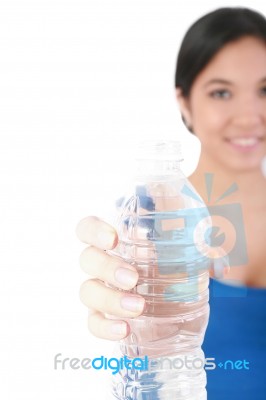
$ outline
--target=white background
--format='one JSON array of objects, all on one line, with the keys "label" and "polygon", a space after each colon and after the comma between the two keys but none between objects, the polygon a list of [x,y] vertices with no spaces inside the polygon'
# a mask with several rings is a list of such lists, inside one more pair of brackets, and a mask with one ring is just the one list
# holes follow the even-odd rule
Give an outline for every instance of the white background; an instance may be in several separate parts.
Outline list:
[{"label": "white background", "polygon": [[[62,399],[66,400],[103,399],[108,375],[104,371],[54,370],[54,356],[59,352],[64,357],[93,358],[101,355],[110,356],[114,343],[94,338],[87,330],[87,311],[79,299],[79,286],[86,276],[79,268],[79,254],[85,246],[76,239],[75,226],[81,218],[93,214],[107,218],[116,192],[123,177],[124,165],[130,162],[133,145],[141,139],[152,137],[178,139],[183,143],[183,170],[188,175],[195,169],[200,149],[198,141],[186,131],[181,121],[174,93],[174,74],[177,51],[186,30],[200,15],[222,6],[250,5],[250,1],[243,2],[156,0],[38,0],[18,1],[8,0],[0,2],[0,230],[1,237],[0,324],[1,349],[0,364],[1,398],[27,400]],[[251,6],[265,13],[266,7],[259,1],[253,0]]]}]

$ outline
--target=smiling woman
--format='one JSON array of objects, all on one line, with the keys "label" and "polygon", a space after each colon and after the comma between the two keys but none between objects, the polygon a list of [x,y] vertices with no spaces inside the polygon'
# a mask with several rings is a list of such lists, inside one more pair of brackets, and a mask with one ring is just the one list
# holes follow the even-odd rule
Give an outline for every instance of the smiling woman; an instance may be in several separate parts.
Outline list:
[{"label": "smiling woman", "polygon": [[[253,11],[239,8],[233,9],[225,8],[206,15],[195,23],[185,36],[178,56],[175,82],[177,96],[183,120],[191,132],[197,136],[201,143],[201,152],[198,165],[190,180],[207,203],[204,187],[204,174],[209,171],[215,175],[215,184],[212,196],[216,200],[234,181],[239,189],[223,203],[224,207],[229,204],[240,205],[243,217],[243,228],[246,240],[241,239],[237,252],[239,261],[246,248],[248,258],[245,263],[232,263],[230,271],[222,281],[211,279],[210,290],[210,318],[203,346],[206,357],[214,357],[217,365],[221,365],[220,370],[207,371],[208,381],[207,385],[208,399],[250,398],[261,399],[265,398],[266,386],[263,376],[263,361],[266,355],[266,272],[265,263],[266,255],[265,246],[266,224],[266,183],[260,167],[266,154],[266,20],[263,16]],[[233,361],[244,359],[250,363],[250,369],[234,371],[223,368],[226,358]],[[233,234],[222,221],[220,227],[230,241],[234,243]],[[217,206],[215,202],[209,203],[209,208]]]},{"label": "smiling woman", "polygon": [[[197,136],[200,140],[202,146],[201,159],[213,160],[216,165],[232,173],[245,170],[258,169],[262,159],[266,152],[265,130],[266,126],[266,82],[265,78],[266,64],[266,45],[262,40],[255,37],[246,36],[227,44],[221,49],[195,79],[191,88],[189,96],[183,96],[182,91],[178,91],[178,95],[181,111]],[[216,152],[218,147],[220,151]]]},{"label": "smiling woman", "polygon": [[[210,319],[204,342],[206,358],[215,358],[216,364],[222,367],[208,372],[208,400],[230,399],[265,400],[266,387],[264,364],[266,356],[266,248],[265,244],[266,230],[266,181],[260,168],[266,153],[266,20],[264,16],[252,10],[241,8],[222,8],[205,15],[193,24],[185,35],[178,55],[175,79],[176,93],[182,118],[189,130],[197,136],[201,143],[201,152],[197,168],[189,179],[208,206],[213,217],[221,216],[219,226],[226,238],[225,243],[233,243],[235,255],[229,272],[220,282],[212,278],[210,288]],[[102,280],[114,284],[117,270],[123,274],[123,289],[132,289],[137,283],[137,271],[130,265],[118,265],[116,260],[106,254],[104,250],[114,248],[117,243],[117,234],[111,226],[95,217],[87,217],[79,223],[77,231],[81,240],[92,245],[83,254],[82,262],[85,271],[96,278],[83,283],[81,294],[82,301],[92,310],[89,320],[89,328],[96,336],[114,340],[122,339],[129,334],[129,328],[123,318],[139,316],[144,308],[141,296],[130,296],[131,312],[123,310],[123,294],[117,290],[104,287]],[[215,176],[212,194],[214,201],[210,201],[205,192],[205,175]],[[225,360],[229,360],[236,366],[238,359],[249,365],[251,369],[222,369]],[[235,211],[229,217],[217,211],[217,203],[221,198],[223,211],[232,206]],[[110,236],[109,245],[101,243],[96,237],[107,232]],[[105,317],[105,313],[121,318],[115,322]],[[239,188],[233,192],[227,189],[232,187]],[[230,192],[230,196],[220,196]],[[106,308],[102,306],[104,297]],[[247,259],[242,258],[247,252]],[[118,281],[115,286],[120,287]]]}]

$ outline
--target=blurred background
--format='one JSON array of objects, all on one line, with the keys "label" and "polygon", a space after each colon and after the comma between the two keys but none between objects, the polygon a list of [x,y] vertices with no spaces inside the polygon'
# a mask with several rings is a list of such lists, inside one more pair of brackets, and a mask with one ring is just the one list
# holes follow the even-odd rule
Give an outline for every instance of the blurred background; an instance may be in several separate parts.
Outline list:
[{"label": "blurred background", "polygon": [[[175,0],[18,0],[1,0],[0,5],[0,200],[1,269],[0,292],[1,353],[0,374],[2,398],[23,400],[50,399],[79,400],[96,398],[104,399],[109,371],[54,369],[54,356],[60,352],[63,358],[90,358],[111,356],[114,343],[94,338],[87,329],[87,309],[79,300],[79,286],[87,277],[79,268],[79,255],[86,245],[79,242],[74,231],[79,220],[88,215],[97,215],[108,220],[112,212],[113,200],[121,195],[126,168],[130,166],[136,144],[142,139],[179,139],[182,145],[183,160],[182,169],[188,176],[196,166],[200,150],[199,140],[187,132],[181,120],[175,97],[174,76],[177,52],[186,30],[200,16],[216,8],[224,6],[250,6],[250,1],[191,1],[182,2]],[[254,0],[251,7],[265,13],[266,7],[259,0]]]}]

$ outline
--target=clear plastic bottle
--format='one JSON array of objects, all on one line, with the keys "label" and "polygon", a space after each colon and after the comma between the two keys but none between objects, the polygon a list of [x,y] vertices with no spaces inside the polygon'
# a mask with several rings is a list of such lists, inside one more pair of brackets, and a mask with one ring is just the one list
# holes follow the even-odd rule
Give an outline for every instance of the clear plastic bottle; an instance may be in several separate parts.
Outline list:
[{"label": "clear plastic bottle", "polygon": [[204,355],[201,348],[209,316],[209,263],[208,252],[210,243],[211,221],[207,208],[201,198],[180,170],[180,146],[178,142],[147,142],[141,143],[138,151],[135,177],[128,192],[120,201],[115,224],[119,238],[118,246],[110,252],[113,256],[121,258],[135,266],[139,273],[139,282],[132,292],[142,295],[146,301],[145,310],[140,317],[128,319],[131,331],[128,337],[117,343],[113,356],[118,359],[134,360],[134,364],[120,364],[121,368],[118,373],[112,374],[111,388],[107,399],[112,400],[206,400],[206,374],[204,368]]}]

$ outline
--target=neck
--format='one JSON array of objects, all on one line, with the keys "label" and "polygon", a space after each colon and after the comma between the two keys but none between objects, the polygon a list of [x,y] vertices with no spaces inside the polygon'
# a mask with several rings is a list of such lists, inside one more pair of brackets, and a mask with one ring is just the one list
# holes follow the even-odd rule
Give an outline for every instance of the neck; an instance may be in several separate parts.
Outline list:
[{"label": "neck", "polygon": [[205,191],[206,193],[205,184],[205,179],[206,173],[213,173],[213,180],[212,197],[218,197],[234,183],[236,183],[238,189],[238,193],[241,197],[250,202],[254,200],[258,201],[262,200],[265,204],[266,194],[266,180],[260,168],[254,169],[247,171],[238,171],[226,169],[226,167],[219,164],[214,160],[210,159],[209,157],[205,157],[202,152],[196,169],[192,175],[189,178],[191,182],[199,192],[201,194]]}]

